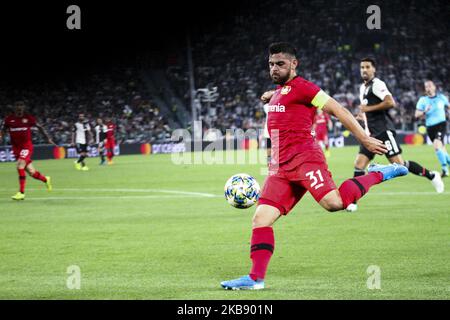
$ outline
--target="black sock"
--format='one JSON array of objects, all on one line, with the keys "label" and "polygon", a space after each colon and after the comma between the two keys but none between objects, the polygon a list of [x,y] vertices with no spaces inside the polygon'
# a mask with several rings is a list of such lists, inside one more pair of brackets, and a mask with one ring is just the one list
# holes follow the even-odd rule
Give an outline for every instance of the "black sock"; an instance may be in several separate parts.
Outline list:
[{"label": "black sock", "polygon": [[411,173],[415,174],[415,175],[427,177],[430,181],[431,180],[436,176],[428,170],[417,163],[413,161],[405,161],[405,165]]},{"label": "black sock", "polygon": [[[366,171],[364,169],[360,169],[355,167],[354,170],[354,177],[362,176],[366,174]],[[355,202],[352,203],[355,204],[356,204],[356,200]]]},{"label": "black sock", "polygon": [[366,174],[365,170],[361,169],[355,167],[354,170],[354,177],[356,177],[361,176]]},{"label": "black sock", "polygon": [[78,160],[77,163],[83,163],[83,162],[85,158],[85,156],[81,155],[80,155]]},{"label": "black sock", "polygon": [[105,160],[104,152],[102,150],[100,153],[101,161],[104,162]]}]

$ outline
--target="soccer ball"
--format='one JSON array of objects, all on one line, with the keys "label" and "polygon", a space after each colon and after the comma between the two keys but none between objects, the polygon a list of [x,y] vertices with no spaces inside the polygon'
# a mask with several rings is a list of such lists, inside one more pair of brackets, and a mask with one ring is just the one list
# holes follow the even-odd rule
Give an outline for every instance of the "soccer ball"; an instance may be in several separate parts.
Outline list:
[{"label": "soccer ball", "polygon": [[229,178],[225,185],[224,190],[225,197],[227,201],[231,206],[241,209],[249,208],[255,204],[259,198],[260,194],[260,187],[256,179],[249,175],[244,173],[240,173],[232,176],[233,177]]}]

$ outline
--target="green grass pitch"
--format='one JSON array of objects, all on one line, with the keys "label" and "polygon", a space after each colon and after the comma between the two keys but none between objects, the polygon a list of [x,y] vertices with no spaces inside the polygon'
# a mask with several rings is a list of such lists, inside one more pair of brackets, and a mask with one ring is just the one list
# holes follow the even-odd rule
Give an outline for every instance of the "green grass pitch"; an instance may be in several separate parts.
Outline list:
[{"label": "green grass pitch", "polygon": [[[249,244],[254,207],[246,210],[233,209],[223,198],[223,184],[234,173],[245,172],[255,176],[262,186],[261,165],[174,165],[170,155],[118,156],[113,166],[99,167],[97,159],[87,159],[91,170],[87,172],[76,171],[71,160],[34,161],[36,168],[53,179],[54,192],[48,193],[39,181],[27,178],[27,199],[22,202],[13,202],[10,198],[17,190],[17,174],[13,163],[0,163],[0,299],[450,299],[450,191],[436,195],[429,181],[412,174],[374,187],[359,203],[360,210],[355,213],[327,213],[308,194],[288,216],[280,219],[275,225],[276,248],[266,277],[266,289],[261,291],[226,291],[220,288],[219,282],[247,274],[250,265]],[[356,146],[333,150],[329,165],[337,185],[352,175]],[[440,172],[439,165],[431,146],[404,147],[404,156]],[[367,289],[367,268],[372,265],[380,267],[381,289]],[[80,267],[80,289],[68,289],[68,266]],[[386,163],[384,158],[378,157],[377,162]],[[445,182],[449,190],[450,186],[448,178]]]}]

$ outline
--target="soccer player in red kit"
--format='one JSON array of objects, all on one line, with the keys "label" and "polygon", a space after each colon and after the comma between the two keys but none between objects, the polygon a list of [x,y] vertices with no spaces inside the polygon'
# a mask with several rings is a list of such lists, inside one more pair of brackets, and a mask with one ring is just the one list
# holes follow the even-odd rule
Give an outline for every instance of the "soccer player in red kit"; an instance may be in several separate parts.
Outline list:
[{"label": "soccer player in red kit", "polygon": [[43,127],[36,121],[35,117],[25,113],[25,102],[19,101],[14,104],[14,113],[6,117],[0,133],[0,142],[7,131],[9,132],[14,155],[17,160],[17,169],[19,177],[19,191],[11,198],[14,200],[25,200],[26,171],[32,177],[45,183],[49,192],[52,189],[50,176],[44,176],[38,171],[34,167],[31,160],[33,152],[33,148],[31,130],[32,127],[37,127],[42,134],[46,137],[49,143],[55,145]]},{"label": "soccer player in red kit", "polygon": [[107,118],[106,121],[107,130],[106,135],[106,141],[105,148],[107,151],[107,160],[109,165],[113,164],[112,158],[113,160],[114,154],[114,149],[116,144],[115,141],[115,135],[116,125],[112,122],[111,118]]},{"label": "soccer player in red kit", "polygon": [[314,133],[315,139],[325,150],[325,156],[328,157],[330,156],[329,145],[328,130],[332,130],[332,122],[330,117],[328,113],[322,112],[324,111],[318,108],[314,120],[313,129],[312,129]]},{"label": "soccer player in red kit", "polygon": [[274,83],[278,85],[270,99],[268,111],[268,127],[272,144],[272,159],[269,168],[269,175],[266,180],[253,218],[250,257],[253,263],[249,274],[237,279],[221,282],[222,288],[235,290],[244,289],[263,289],[266,271],[275,246],[274,234],[272,226],[279,217],[287,214],[308,191],[323,208],[329,211],[342,210],[366,194],[371,186],[408,173],[408,169],[400,164],[382,165],[370,165],[368,174],[344,181],[337,189],[328,168],[323,152],[312,136],[311,131],[317,107],[338,118],[345,127],[368,149],[377,154],[387,153],[387,149],[381,141],[367,135],[351,113],[313,83],[299,77],[296,73],[298,62],[295,48],[287,43],[275,43],[269,47],[269,59],[270,75]]}]

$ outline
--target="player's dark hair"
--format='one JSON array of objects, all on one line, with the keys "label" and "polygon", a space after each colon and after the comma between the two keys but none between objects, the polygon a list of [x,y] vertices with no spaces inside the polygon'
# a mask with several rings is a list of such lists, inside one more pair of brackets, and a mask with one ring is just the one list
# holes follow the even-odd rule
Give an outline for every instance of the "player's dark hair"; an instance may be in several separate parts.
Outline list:
[{"label": "player's dark hair", "polygon": [[278,43],[274,43],[270,44],[269,49],[269,53],[270,55],[280,53],[288,54],[294,57],[296,57],[297,53],[297,51],[295,47],[290,44],[286,42],[276,42]]},{"label": "player's dark hair", "polygon": [[360,62],[370,62],[374,68],[375,66],[376,68],[376,62],[374,58],[368,57],[366,57],[362,59],[361,58]]}]

